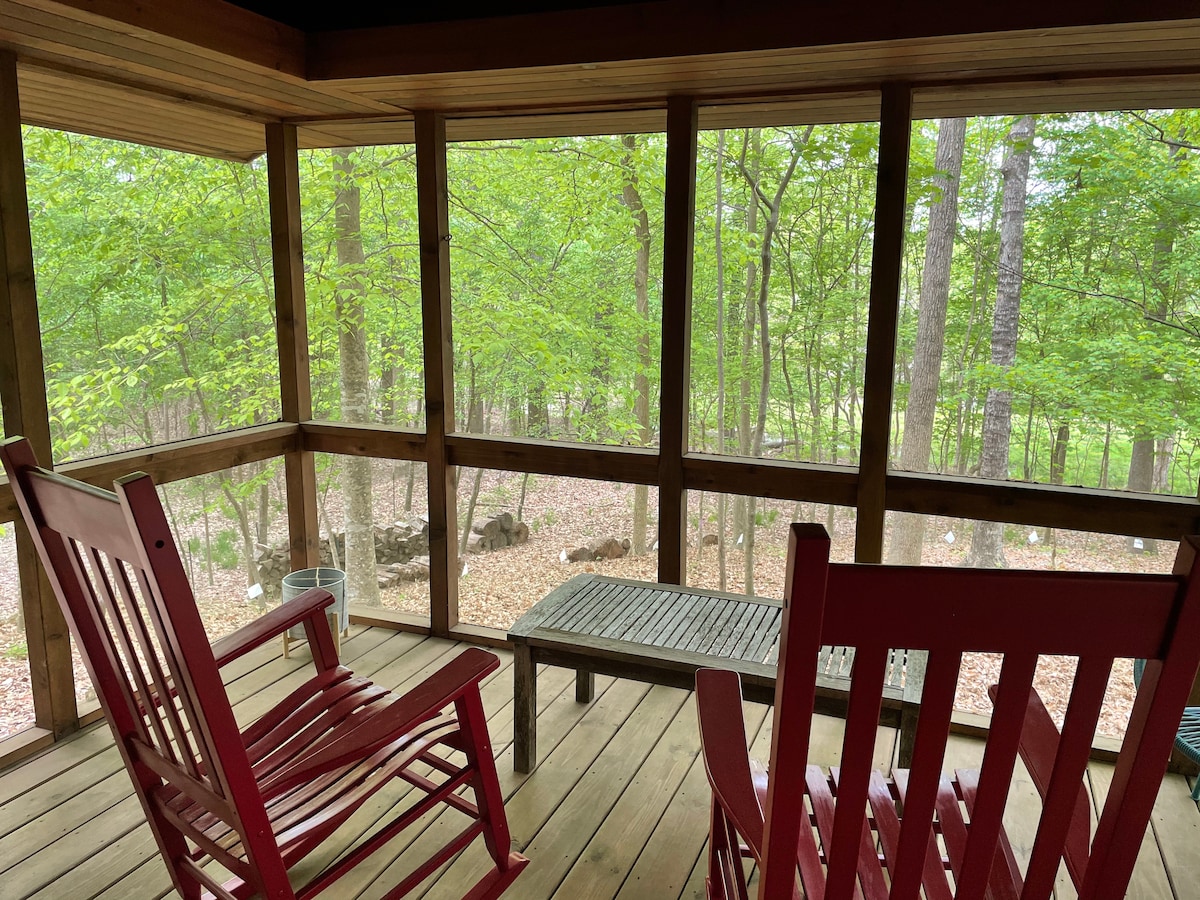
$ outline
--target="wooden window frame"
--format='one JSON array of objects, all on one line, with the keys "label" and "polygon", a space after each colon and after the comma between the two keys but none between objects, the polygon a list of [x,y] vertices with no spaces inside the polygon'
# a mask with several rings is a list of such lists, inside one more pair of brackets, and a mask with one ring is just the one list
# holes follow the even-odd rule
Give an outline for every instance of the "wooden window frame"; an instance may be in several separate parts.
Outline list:
[{"label": "wooden window frame", "polygon": [[[276,457],[284,458],[290,549],[295,568],[317,563],[314,454],[318,452],[424,462],[427,468],[431,532],[431,611],[428,619],[379,610],[355,615],[358,621],[486,643],[504,643],[503,633],[458,621],[454,469],[465,466],[658,486],[661,581],[684,583],[686,492],[708,491],[854,507],[857,512],[856,559],[879,561],[887,511],[911,512],[1169,539],[1200,531],[1200,499],[996,481],[888,469],[888,424],[891,411],[908,149],[915,95],[908,83],[879,84],[881,129],[860,464],[856,467],[738,458],[687,450],[688,387],[698,99],[681,95],[666,100],[667,163],[664,232],[661,446],[657,449],[584,445],[527,438],[462,434],[455,429],[446,182],[447,111],[419,111],[415,116],[426,405],[426,430],[313,420],[300,223],[297,124],[265,125],[282,408],[282,421],[58,466],[64,472],[102,486],[136,469],[164,483]],[[6,277],[0,280],[0,398],[7,430],[31,437],[42,459],[50,459],[50,437],[27,217],[1,214],[26,205],[14,55],[0,50],[0,261]],[[0,766],[39,750],[79,726],[69,649],[59,612],[30,553],[19,553],[37,726],[0,741]],[[0,522],[17,517],[10,489],[0,481]]]}]

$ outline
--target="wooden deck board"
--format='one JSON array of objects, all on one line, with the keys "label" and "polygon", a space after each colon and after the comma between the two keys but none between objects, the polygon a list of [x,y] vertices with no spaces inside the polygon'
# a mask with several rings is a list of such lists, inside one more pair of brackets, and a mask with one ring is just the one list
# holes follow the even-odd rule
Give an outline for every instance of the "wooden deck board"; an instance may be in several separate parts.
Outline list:
[{"label": "wooden deck board", "polygon": [[[1163,858],[1155,839],[1152,815],[1152,826],[1143,838],[1134,875],[1126,893],[1127,900],[1145,900],[1172,896],[1170,882],[1167,877]],[[1194,842],[1200,835],[1195,826],[1200,824],[1200,817],[1188,794],[1179,788],[1182,778],[1173,775],[1167,784],[1163,785],[1156,807],[1169,808],[1182,801],[1183,805],[1176,810],[1186,824],[1189,813],[1193,823],[1192,829],[1185,826],[1180,830],[1189,832],[1193,842],[1189,850],[1193,862],[1200,861],[1200,850]],[[1114,769],[1111,765],[1091,763],[1089,767],[1089,780],[1093,801],[1093,834],[1100,806],[1108,794]],[[1181,885],[1184,889],[1177,897],[1200,896],[1200,874],[1195,868]],[[1061,892],[1059,896],[1072,896]]]},{"label": "wooden deck board", "polygon": [[695,705],[683,691],[684,699],[666,730],[632,774],[620,796],[560,883],[559,890],[563,895],[585,900],[611,900],[618,891],[698,756],[693,750],[698,726]]},{"label": "wooden deck board", "polygon": [[[698,751],[694,705],[688,692],[598,676],[593,703],[576,703],[571,672],[549,667],[539,673],[538,721],[541,764],[530,776],[512,772],[512,656],[501,650],[502,667],[484,683],[483,692],[514,840],[533,860],[512,893],[514,897],[634,900],[703,897],[709,793]],[[70,898],[155,898],[170,894],[170,885],[105,726],[101,725],[0,776],[0,900]],[[1171,775],[1163,785],[1129,897],[1200,898],[1200,818],[1183,777]],[[453,642],[366,628],[343,643],[345,660],[356,670],[400,689],[412,686],[457,649]],[[433,842],[443,840],[462,819],[444,812],[395,842],[339,885],[338,897],[378,898]],[[242,719],[295,686],[309,663],[302,644],[290,660],[279,659],[278,647],[265,647],[238,665],[228,686]],[[416,893],[429,900],[455,897],[482,870],[481,850],[473,845]],[[401,790],[379,795],[348,823],[344,844],[379,826],[402,799]],[[813,761],[836,762],[842,721],[820,718],[814,728]],[[746,704],[747,738],[758,756],[768,756],[771,725],[768,707]],[[895,731],[881,727],[875,751],[880,766],[895,756]],[[1101,798],[1112,775],[1110,766],[1093,762],[1089,770],[1091,787]],[[966,738],[954,739],[965,763],[977,752]],[[1015,845],[1024,843],[1019,822],[1013,829]],[[1037,802],[1023,788],[1021,803]]]}]

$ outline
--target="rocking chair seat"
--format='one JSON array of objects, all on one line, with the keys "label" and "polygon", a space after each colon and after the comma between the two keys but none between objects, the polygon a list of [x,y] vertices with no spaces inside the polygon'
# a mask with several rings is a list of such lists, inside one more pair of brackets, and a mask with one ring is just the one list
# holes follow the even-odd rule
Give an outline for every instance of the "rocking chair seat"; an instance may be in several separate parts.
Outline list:
[{"label": "rocking chair seat", "polygon": [[[419,805],[418,815],[450,796],[472,774],[468,766],[449,766],[426,750],[456,733],[459,727],[454,715],[435,715],[457,691],[498,668],[498,659],[482,650],[470,648],[415,690],[436,699],[418,712],[389,692],[339,666],[309,680],[279,704],[275,712],[242,732],[253,773],[263,796],[269,821],[285,865],[289,868],[340,827],[366,800],[396,777],[417,778],[410,768],[417,761],[440,769],[449,778],[436,792],[432,781],[423,778],[421,786],[431,793]],[[159,789],[159,802],[234,857],[246,859],[246,849],[228,824],[176,788],[166,785]],[[473,817],[479,815],[476,806],[457,796],[451,801]],[[397,726],[417,721],[420,725],[398,733]],[[197,860],[206,854],[200,848],[192,853]],[[278,710],[296,710],[286,716]]]}]

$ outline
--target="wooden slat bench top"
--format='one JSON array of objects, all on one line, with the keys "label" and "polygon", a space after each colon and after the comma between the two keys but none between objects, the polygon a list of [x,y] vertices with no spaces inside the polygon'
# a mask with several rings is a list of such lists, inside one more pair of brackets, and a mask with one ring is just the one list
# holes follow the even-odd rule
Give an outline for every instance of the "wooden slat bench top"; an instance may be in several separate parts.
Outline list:
[{"label": "wooden slat bench top", "polygon": [[550,594],[513,626],[509,638],[523,637],[529,640],[562,640],[566,635],[590,637],[599,640],[699,653],[714,662],[724,659],[774,664],[782,610],[780,601],[644,583],[587,574],[576,577]]},{"label": "wooden slat bench top", "polygon": [[[765,703],[773,700],[782,606],[781,600],[588,574],[577,575],[535,604],[511,628],[508,635],[515,651],[515,769],[530,772],[536,760],[536,664],[541,663],[577,669],[577,700],[590,701],[594,672],[692,689],[696,669],[715,665],[740,672],[746,698]],[[916,715],[925,657],[895,649],[888,665],[881,722],[904,727],[904,720]],[[819,659],[819,712],[839,713],[844,706],[853,659],[853,648],[823,647]],[[902,753],[910,735],[902,733]]]}]

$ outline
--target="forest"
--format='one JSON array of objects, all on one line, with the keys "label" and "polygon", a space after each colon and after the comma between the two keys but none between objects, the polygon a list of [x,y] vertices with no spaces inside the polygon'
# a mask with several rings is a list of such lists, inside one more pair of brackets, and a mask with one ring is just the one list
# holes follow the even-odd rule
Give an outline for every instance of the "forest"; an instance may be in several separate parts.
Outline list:
[{"label": "forest", "polygon": [[[1197,229],[1200,110],[1145,110],[946,119],[913,123],[890,453],[895,469],[1194,496],[1200,469],[1200,305],[1191,280],[1200,263]],[[31,127],[24,130],[29,199],[55,458],[72,460],[275,420],[280,414],[265,160],[236,164]],[[448,147],[455,410],[459,431],[577,442],[656,447],[661,335],[661,243],[665,142],[661,133],[457,143]],[[690,448],[709,453],[855,466],[859,450],[879,124],[858,122],[702,131],[698,150],[690,363]],[[320,419],[424,428],[415,155],[410,145],[304,151],[301,180],[314,414]],[[189,481],[186,517],[204,516],[203,540],[188,545],[189,563],[233,554],[254,583],[254,546],[277,539],[280,472],[274,462]],[[375,598],[372,536],[381,485],[369,459],[321,458],[320,498],[340,495],[352,594],[364,603]],[[753,533],[766,511],[752,498],[718,496],[698,526],[746,547],[744,589],[752,590]],[[888,562],[919,562],[926,524],[921,516],[894,514]],[[632,488],[633,552],[654,549],[653,488]],[[971,532],[970,563],[1004,565],[1004,526],[979,522]],[[462,472],[458,522],[469,529],[483,473]],[[424,502],[422,466],[397,467],[405,509]],[[232,535],[209,523],[209,514],[234,522]]]}]

